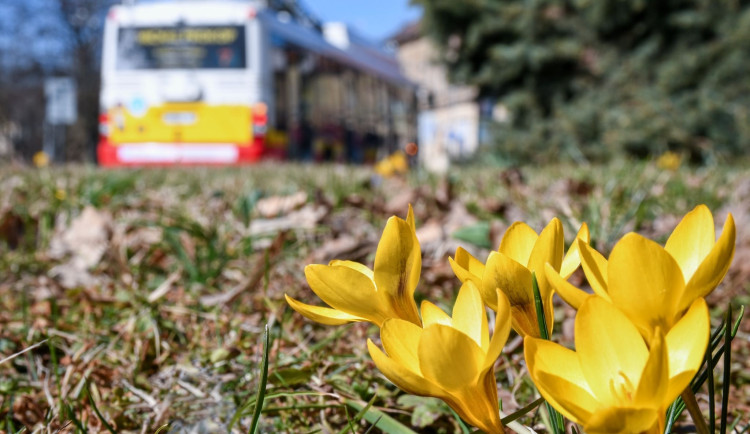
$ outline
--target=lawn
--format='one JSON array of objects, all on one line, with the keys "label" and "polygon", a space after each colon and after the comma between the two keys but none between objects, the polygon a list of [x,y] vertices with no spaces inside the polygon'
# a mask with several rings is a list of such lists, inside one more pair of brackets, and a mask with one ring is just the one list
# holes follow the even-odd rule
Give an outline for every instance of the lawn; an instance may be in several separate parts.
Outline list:
[{"label": "lawn", "polygon": [[[652,162],[618,162],[603,166],[559,166],[510,169],[459,167],[444,179],[415,171],[405,178],[379,179],[366,167],[267,164],[238,168],[188,168],[137,170],[108,170],[78,166],[43,169],[0,167],[0,357],[9,357],[0,363],[0,427],[6,432],[32,431],[99,432],[247,432],[253,419],[266,350],[268,369],[259,432],[364,432],[371,428],[388,432],[409,428],[421,432],[453,432],[466,428],[442,401],[403,394],[379,373],[367,353],[366,338],[378,339],[377,327],[361,323],[335,327],[316,324],[288,308],[284,293],[307,303],[320,304],[305,282],[304,265],[346,258],[371,265],[385,220],[392,215],[405,216],[409,204],[413,205],[424,263],[416,296],[449,309],[460,285],[446,260],[460,244],[483,259],[513,221],[522,220],[538,231],[555,215],[562,219],[568,243],[582,222],[590,224],[593,245],[605,254],[624,233],[635,231],[663,243],[684,214],[702,202],[710,207],[720,230],[729,211],[737,224],[737,249],[732,267],[721,285],[707,298],[717,326],[731,300],[736,310],[750,301],[750,174],[744,166],[662,169]],[[496,369],[504,414],[510,414],[538,397],[525,371],[521,339],[512,334]],[[750,321],[744,321],[733,344],[729,421],[747,426],[750,409]],[[556,299],[554,340],[572,345],[572,310]],[[519,421],[544,432],[542,413],[534,410]],[[585,286],[580,270],[570,281]],[[704,387],[698,401],[705,409],[707,401]],[[723,384],[719,368],[716,380],[717,394]],[[267,327],[269,347],[263,345]]]}]

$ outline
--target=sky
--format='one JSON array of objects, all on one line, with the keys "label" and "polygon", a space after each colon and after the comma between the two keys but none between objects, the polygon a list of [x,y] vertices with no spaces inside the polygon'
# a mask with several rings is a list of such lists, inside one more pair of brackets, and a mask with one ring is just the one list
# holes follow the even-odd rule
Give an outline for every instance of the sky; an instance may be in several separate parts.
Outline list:
[{"label": "sky", "polygon": [[418,19],[421,14],[421,8],[409,5],[409,0],[301,0],[310,12],[323,21],[341,21],[351,25],[364,36],[377,40],[381,40],[393,34],[405,24]]},{"label": "sky", "polygon": [[[322,21],[340,21],[351,25],[358,33],[375,41],[381,41],[394,34],[404,25],[421,17],[421,8],[409,4],[410,0],[299,0],[311,13]],[[34,20],[34,25],[29,25],[26,19],[14,20],[0,19],[0,64],[6,62],[14,62],[13,50],[9,49],[16,44],[18,33],[28,36],[24,40],[35,40],[40,26],[48,30],[56,28],[55,24],[46,21]],[[13,14],[12,12],[22,6],[29,10],[42,10],[42,6],[54,4],[54,0],[0,0],[0,17],[6,17]],[[46,39],[44,44],[38,44],[30,48],[41,58],[59,57],[60,49],[60,35],[55,35]],[[163,0],[137,0],[146,2]]]},{"label": "sky", "polygon": [[[360,34],[376,41],[380,41],[396,33],[403,25],[418,19],[421,15],[421,8],[409,4],[411,0],[299,0],[301,4],[315,16],[324,22],[335,21],[347,23],[357,30]],[[141,1],[166,1],[164,0],[137,0]]]}]

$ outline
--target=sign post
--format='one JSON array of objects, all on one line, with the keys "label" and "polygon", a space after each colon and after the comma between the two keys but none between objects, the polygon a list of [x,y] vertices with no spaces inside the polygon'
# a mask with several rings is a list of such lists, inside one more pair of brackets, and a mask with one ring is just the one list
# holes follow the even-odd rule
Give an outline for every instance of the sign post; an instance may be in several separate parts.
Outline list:
[{"label": "sign post", "polygon": [[45,91],[46,103],[45,122],[46,124],[43,150],[49,156],[51,161],[55,161],[57,158],[58,138],[60,125],[71,125],[77,121],[77,107],[76,84],[73,78],[69,77],[56,77],[54,78],[48,78],[45,82]]}]

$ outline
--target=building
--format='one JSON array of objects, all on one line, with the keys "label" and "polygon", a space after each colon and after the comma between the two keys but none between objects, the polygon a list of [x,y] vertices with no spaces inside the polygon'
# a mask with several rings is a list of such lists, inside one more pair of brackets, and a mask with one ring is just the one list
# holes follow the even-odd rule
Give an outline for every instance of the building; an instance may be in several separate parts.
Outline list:
[{"label": "building", "polygon": [[447,168],[447,162],[465,159],[475,154],[480,142],[480,106],[478,102],[478,90],[472,87],[448,83],[447,72],[438,57],[438,52],[433,42],[420,31],[419,21],[407,25],[391,38],[404,75],[418,85],[418,138],[420,150],[420,160],[425,166],[439,171]]}]

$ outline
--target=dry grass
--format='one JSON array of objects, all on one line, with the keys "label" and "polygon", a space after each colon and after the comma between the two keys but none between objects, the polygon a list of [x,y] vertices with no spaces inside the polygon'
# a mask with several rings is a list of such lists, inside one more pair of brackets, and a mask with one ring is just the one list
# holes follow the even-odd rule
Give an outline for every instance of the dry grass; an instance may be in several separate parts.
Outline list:
[{"label": "dry grass", "polygon": [[[366,353],[366,337],[377,337],[377,329],[360,323],[336,328],[317,325],[292,312],[283,300],[284,292],[312,304],[317,302],[304,281],[303,265],[338,258],[370,263],[386,217],[405,214],[408,202],[414,205],[425,261],[418,296],[449,307],[458,287],[445,258],[461,243],[453,235],[472,241],[481,256],[483,246],[495,246],[505,227],[515,220],[524,220],[539,230],[555,214],[563,219],[568,238],[583,220],[590,224],[595,245],[606,252],[620,236],[631,229],[663,241],[682,215],[700,202],[712,207],[719,227],[730,210],[738,221],[738,252],[728,278],[709,300],[718,317],[730,300],[747,305],[750,272],[750,174],[741,167],[662,171],[648,163],[621,163],[601,167],[555,167],[514,169],[458,168],[446,181],[415,172],[407,179],[374,180],[369,169],[331,166],[271,165],[226,169],[175,169],[107,171],[86,167],[67,167],[41,171],[10,167],[0,170],[0,355],[28,351],[0,364],[0,424],[5,432],[107,431],[130,432],[202,432],[247,431],[252,420],[263,352],[262,331],[267,323],[271,334],[268,380],[259,428],[261,432],[364,432],[377,421],[377,427],[389,432],[405,425],[421,432],[455,432],[462,424],[440,401],[403,395],[378,373]],[[498,378],[506,414],[533,401],[533,390],[524,374],[520,344],[516,338],[499,362]],[[747,321],[735,342],[731,419],[747,423],[750,400]],[[555,339],[570,343],[571,311],[559,307]],[[534,411],[522,422],[539,426],[541,419]]]}]

